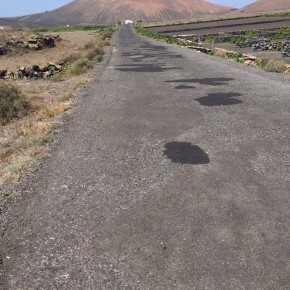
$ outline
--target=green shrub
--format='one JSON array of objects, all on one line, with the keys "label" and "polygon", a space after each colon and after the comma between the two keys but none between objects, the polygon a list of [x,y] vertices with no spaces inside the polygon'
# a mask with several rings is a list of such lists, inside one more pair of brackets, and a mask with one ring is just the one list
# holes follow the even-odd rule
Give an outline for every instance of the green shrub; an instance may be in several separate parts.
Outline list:
[{"label": "green shrub", "polygon": [[81,27],[81,29],[86,31],[97,30],[106,29],[111,26],[105,25],[92,25],[90,26],[85,26]]},{"label": "green shrub", "polygon": [[267,64],[267,61],[263,59],[260,59],[255,63],[256,65],[257,66],[264,69]]},{"label": "green shrub", "polygon": [[250,30],[249,32],[248,30],[247,37],[252,38],[257,36],[257,31],[254,30]]},{"label": "green shrub", "polygon": [[214,36],[210,35],[207,35],[205,38],[205,43],[213,43],[215,40]]},{"label": "green shrub", "polygon": [[12,120],[13,118],[18,117],[24,116],[27,110],[28,104],[28,103],[25,97],[21,93],[19,89],[15,86],[11,84],[7,84],[3,82],[0,82],[0,120],[2,124],[4,124]]},{"label": "green shrub", "polygon": [[67,67],[66,73],[70,75],[77,75],[85,73],[87,70],[93,68],[93,62],[88,59],[84,57],[77,60]]},{"label": "green shrub", "polygon": [[290,16],[290,12],[283,12],[281,13],[267,13],[263,15],[266,17],[288,17]]}]

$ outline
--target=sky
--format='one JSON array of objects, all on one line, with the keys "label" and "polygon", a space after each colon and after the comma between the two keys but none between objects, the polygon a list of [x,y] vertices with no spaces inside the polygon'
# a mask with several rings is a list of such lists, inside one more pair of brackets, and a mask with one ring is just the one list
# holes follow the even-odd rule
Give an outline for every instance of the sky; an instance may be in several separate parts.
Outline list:
[{"label": "sky", "polygon": [[[42,12],[49,11],[60,7],[72,1],[70,0],[0,0],[0,17],[5,17],[20,16],[32,14]],[[207,0],[210,2],[217,4],[235,7],[238,8],[242,7],[250,3],[255,2],[254,0]]]}]

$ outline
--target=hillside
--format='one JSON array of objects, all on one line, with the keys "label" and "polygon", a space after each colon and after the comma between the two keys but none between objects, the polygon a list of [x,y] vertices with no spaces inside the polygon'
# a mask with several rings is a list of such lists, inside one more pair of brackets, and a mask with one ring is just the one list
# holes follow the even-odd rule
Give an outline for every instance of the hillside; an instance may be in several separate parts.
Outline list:
[{"label": "hillside", "polygon": [[55,10],[42,14],[37,17],[33,15],[29,17],[25,17],[25,21],[35,21],[39,23],[69,24],[92,23],[105,23],[112,24],[127,19],[147,21],[167,20],[188,19],[203,15],[225,14],[235,9],[233,8],[217,5],[204,0],[75,0],[70,3]]},{"label": "hillside", "polygon": [[244,12],[251,13],[258,12],[271,11],[287,9],[290,9],[290,0],[259,0],[242,8],[240,10]]}]

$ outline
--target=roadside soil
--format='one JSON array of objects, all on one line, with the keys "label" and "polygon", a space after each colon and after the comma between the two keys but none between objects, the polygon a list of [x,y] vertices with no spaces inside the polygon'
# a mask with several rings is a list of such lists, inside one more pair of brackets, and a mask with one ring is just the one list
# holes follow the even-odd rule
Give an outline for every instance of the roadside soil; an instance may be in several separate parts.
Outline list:
[{"label": "roadside soil", "polygon": [[[46,137],[53,127],[61,122],[60,116],[67,110],[73,102],[73,96],[78,89],[91,80],[90,75],[90,70],[87,73],[75,76],[62,75],[58,78],[38,79],[6,80],[4,81],[15,84],[26,97],[29,103],[29,108],[28,113],[24,118],[15,119],[11,122],[5,125],[0,125],[0,188],[6,182],[17,181],[21,175],[29,170],[42,157],[49,154],[49,148],[46,143]],[[88,51],[84,48],[87,43],[96,41],[99,35],[97,31],[75,31],[71,32],[64,32],[58,33],[61,40],[56,43],[56,47],[52,48],[48,48],[38,51],[29,50],[25,52],[20,50],[16,53],[0,56],[0,70],[10,70],[15,71],[22,67],[30,67],[33,65],[45,66],[49,63],[56,63],[73,53],[77,53],[84,55]],[[27,32],[9,32],[0,33],[0,41],[8,38],[21,39],[30,37],[34,34]],[[4,194],[0,189],[0,206],[6,203],[8,193]],[[41,35],[51,35],[55,33],[44,33]]]}]

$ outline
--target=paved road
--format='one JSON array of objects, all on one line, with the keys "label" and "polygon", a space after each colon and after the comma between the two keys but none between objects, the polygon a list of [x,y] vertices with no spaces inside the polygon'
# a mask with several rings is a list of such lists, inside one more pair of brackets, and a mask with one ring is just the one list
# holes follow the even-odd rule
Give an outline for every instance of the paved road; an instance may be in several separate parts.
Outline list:
[{"label": "paved road", "polygon": [[3,289],[231,289],[289,289],[290,281],[290,113],[289,78],[271,74],[236,63],[148,40],[136,35],[130,26],[124,26],[114,35],[112,53],[104,67],[96,71],[95,79],[80,95],[72,113],[68,116],[63,129],[56,134],[52,154],[26,183],[22,199],[15,203],[5,215],[7,227],[2,240],[4,279]]}]

